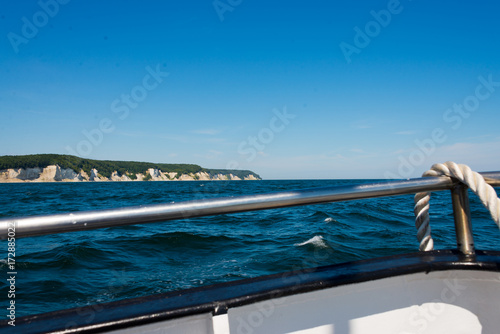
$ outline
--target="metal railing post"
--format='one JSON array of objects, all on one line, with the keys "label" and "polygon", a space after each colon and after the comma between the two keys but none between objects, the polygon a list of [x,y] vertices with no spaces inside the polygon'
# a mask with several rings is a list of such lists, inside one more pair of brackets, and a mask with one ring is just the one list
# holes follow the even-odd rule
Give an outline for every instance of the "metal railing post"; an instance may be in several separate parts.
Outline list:
[{"label": "metal railing post", "polygon": [[470,210],[468,192],[468,187],[460,183],[455,184],[451,189],[453,211],[457,244],[458,250],[462,252],[465,255],[475,255],[473,236],[472,234]]}]

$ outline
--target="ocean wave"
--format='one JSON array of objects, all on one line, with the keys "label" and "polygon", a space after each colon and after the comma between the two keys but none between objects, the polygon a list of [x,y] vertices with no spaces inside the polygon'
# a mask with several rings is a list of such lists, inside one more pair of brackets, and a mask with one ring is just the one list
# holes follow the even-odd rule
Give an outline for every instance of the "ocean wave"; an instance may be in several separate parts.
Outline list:
[{"label": "ocean wave", "polygon": [[312,238],[304,242],[295,244],[293,245],[298,247],[302,246],[311,245],[317,247],[323,248],[327,248],[329,247],[324,239],[321,235],[317,235]]}]

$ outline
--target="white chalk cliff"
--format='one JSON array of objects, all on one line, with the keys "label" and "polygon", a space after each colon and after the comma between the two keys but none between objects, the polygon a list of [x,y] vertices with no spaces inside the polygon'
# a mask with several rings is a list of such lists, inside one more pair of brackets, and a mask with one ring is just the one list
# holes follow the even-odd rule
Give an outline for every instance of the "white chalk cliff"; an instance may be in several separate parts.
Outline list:
[{"label": "white chalk cliff", "polygon": [[[92,169],[89,176],[83,169],[78,173],[71,169],[63,169],[56,165],[51,165],[44,168],[26,168],[8,169],[0,170],[0,183],[27,182],[74,182],[91,181],[95,182],[102,181],[142,181],[146,180],[157,181],[189,181],[200,180],[204,181],[215,180],[242,180],[240,177],[232,174],[217,174],[212,176],[205,172],[201,172],[177,175],[179,173],[171,172],[162,172],[161,170],[150,168],[145,173],[121,175],[121,177],[116,170],[112,173],[110,178],[100,175],[97,169]],[[253,174],[248,174],[243,180],[258,180]]]}]

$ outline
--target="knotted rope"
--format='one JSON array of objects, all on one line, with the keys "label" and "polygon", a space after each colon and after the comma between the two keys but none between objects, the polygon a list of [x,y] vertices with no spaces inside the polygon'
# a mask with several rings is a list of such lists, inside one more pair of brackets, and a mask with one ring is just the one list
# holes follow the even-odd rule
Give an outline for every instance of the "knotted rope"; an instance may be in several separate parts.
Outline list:
[{"label": "knotted rope", "polygon": [[[480,174],[471,170],[468,166],[448,161],[443,164],[434,164],[431,168],[423,174],[423,177],[432,176],[448,176],[456,179],[468,186],[480,199],[485,206],[490,212],[493,219],[500,228],[500,200],[492,186],[489,185]],[[422,251],[428,251],[433,249],[433,240],[431,236],[431,229],[429,223],[429,208],[430,192],[421,192],[416,194],[414,199],[415,203],[414,211],[416,219],[415,223],[417,230],[417,237],[420,243],[419,249]]]}]

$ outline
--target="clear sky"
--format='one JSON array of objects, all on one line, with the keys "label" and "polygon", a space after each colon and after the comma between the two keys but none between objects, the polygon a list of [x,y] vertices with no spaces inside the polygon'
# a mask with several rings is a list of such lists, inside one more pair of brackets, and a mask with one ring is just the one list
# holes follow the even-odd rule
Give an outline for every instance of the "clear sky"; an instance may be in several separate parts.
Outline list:
[{"label": "clear sky", "polygon": [[432,1],[428,0],[374,1],[268,1],[251,0],[159,1],[90,1],[72,0],[10,1],[2,0],[0,14],[0,155],[48,153],[73,154],[92,159],[129,160],[169,163],[195,163],[204,167],[250,169],[267,179],[417,177],[434,163],[450,160],[468,164],[475,170],[500,170],[500,3],[496,1]]}]

